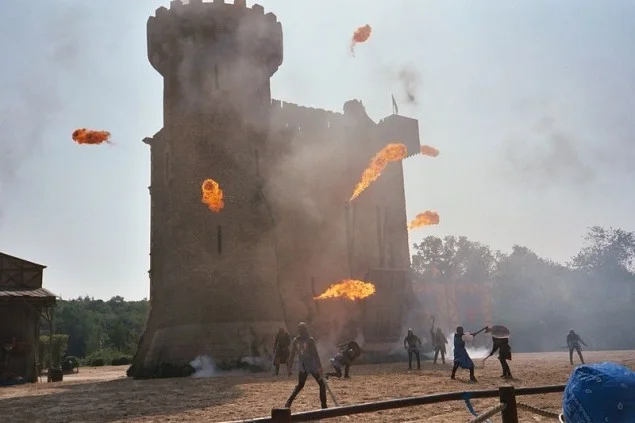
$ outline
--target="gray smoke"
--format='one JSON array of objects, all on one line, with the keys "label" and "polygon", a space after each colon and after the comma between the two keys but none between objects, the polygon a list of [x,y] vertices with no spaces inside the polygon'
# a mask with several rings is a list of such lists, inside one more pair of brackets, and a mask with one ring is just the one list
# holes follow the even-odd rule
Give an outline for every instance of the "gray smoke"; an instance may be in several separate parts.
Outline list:
[{"label": "gray smoke", "polygon": [[48,17],[44,26],[35,25],[25,26],[17,23],[26,21],[23,16],[33,13],[33,2],[18,2],[3,11],[0,21],[0,42],[9,48],[4,54],[11,58],[11,66],[4,66],[0,79],[0,218],[5,204],[5,197],[17,181],[17,173],[26,160],[37,152],[47,128],[62,106],[59,88],[60,79],[78,62],[79,41],[83,22],[82,11],[79,7],[43,2],[37,5],[38,12]]},{"label": "gray smoke", "polygon": [[571,182],[580,184],[587,183],[593,180],[595,176],[593,157],[589,157],[588,153],[584,151],[584,144],[578,139],[557,125],[555,119],[548,117],[544,117],[533,125],[532,129],[523,134],[510,138],[505,146],[504,155],[506,160],[514,172],[524,179],[533,180],[538,186],[543,186],[547,183],[556,183]]},{"label": "gray smoke", "polygon": [[405,66],[398,71],[397,78],[400,83],[402,92],[403,95],[407,104],[418,105],[417,99],[421,76],[418,70],[412,66]]}]

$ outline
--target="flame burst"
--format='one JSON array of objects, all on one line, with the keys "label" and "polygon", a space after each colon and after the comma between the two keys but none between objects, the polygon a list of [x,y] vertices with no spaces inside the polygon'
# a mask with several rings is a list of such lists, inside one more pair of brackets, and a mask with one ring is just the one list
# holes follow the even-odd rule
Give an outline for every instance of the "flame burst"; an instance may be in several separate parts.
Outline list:
[{"label": "flame burst", "polygon": [[318,300],[343,297],[353,301],[359,299],[363,299],[374,294],[376,290],[374,284],[360,281],[358,280],[344,280],[334,284],[333,284],[322,294],[313,298]]},{"label": "flame burst", "polygon": [[407,148],[404,144],[398,143],[392,143],[387,145],[379,152],[375,156],[371,161],[369,165],[363,172],[362,177],[349,201],[353,200],[356,198],[376,180],[377,180],[389,162],[399,161],[407,156]]},{"label": "flame burst", "polygon": [[408,228],[410,230],[417,229],[426,226],[435,225],[439,224],[440,218],[438,213],[433,211],[429,210],[419,214],[409,223]]},{"label": "flame burst", "polygon": [[91,130],[83,128],[80,128],[75,130],[72,134],[72,139],[79,144],[87,144],[94,145],[101,144],[105,142],[110,143],[109,139],[111,134],[106,131],[101,131]]},{"label": "flame burst", "polygon": [[439,154],[439,150],[431,146],[427,145],[421,145],[420,148],[420,153],[423,155],[431,156],[432,157],[437,157]]},{"label": "flame burst", "polygon": [[351,54],[354,56],[355,45],[359,43],[364,43],[370,38],[372,30],[371,26],[367,24],[356,29],[352,37],[351,44]]},{"label": "flame burst", "polygon": [[205,179],[202,184],[202,197],[201,202],[209,207],[210,210],[217,213],[223,209],[224,205],[223,196],[223,192],[218,183],[211,179]]}]

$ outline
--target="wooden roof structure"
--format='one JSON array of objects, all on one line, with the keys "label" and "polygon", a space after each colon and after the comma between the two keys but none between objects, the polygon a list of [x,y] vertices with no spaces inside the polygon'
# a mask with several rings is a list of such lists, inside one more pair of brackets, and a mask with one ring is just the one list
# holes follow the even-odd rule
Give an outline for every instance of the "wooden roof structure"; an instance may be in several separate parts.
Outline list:
[{"label": "wooden roof structure", "polygon": [[46,266],[22,259],[0,252],[0,304],[10,302],[26,302],[46,306],[51,306],[55,304],[56,300],[56,295],[42,287],[43,271]]}]

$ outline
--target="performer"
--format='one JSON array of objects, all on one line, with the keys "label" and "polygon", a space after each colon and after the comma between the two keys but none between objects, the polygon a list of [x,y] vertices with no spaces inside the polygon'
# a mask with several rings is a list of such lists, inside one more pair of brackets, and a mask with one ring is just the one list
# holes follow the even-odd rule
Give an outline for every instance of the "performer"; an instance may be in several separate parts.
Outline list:
[{"label": "performer", "polygon": [[513,378],[507,360],[512,360],[511,349],[508,338],[500,338],[492,337],[493,343],[492,351],[490,353],[487,357],[491,357],[498,349],[498,356],[503,372],[502,378],[511,379]]},{"label": "performer", "polygon": [[414,334],[412,329],[408,329],[408,333],[404,340],[404,348],[408,351],[409,369],[412,370],[412,359],[413,353],[416,357],[417,363],[417,369],[420,370],[420,356],[419,349],[422,345],[420,339]]},{"label": "performer", "polygon": [[[273,361],[275,368],[275,373],[276,377],[279,373],[279,369],[282,362],[287,363],[290,353],[289,349],[291,341],[290,336],[283,328],[279,328],[279,330],[275,338],[273,349]],[[288,372],[291,368],[287,368]]]},{"label": "performer", "polygon": [[445,364],[445,358],[446,348],[445,346],[448,342],[446,337],[439,327],[435,332],[434,327],[435,319],[436,318],[432,317],[432,325],[430,330],[431,338],[433,343],[434,351],[434,356],[433,363],[436,364],[438,359],[439,351],[441,354],[442,363]]},{"label": "performer", "polygon": [[342,371],[341,369],[344,365],[344,378],[350,378],[349,371],[351,365],[355,357],[355,350],[348,348],[348,343],[340,345],[341,351],[337,354],[330,360],[336,372],[330,372],[326,374],[327,380],[330,376],[334,376],[340,378],[342,377]]},{"label": "performer", "polygon": [[456,332],[454,335],[454,363],[451,376],[451,379],[455,379],[455,374],[459,367],[469,370],[471,382],[477,382],[474,373],[474,364],[466,350],[465,342],[473,340],[473,336],[469,333],[464,333],[464,328],[460,326],[456,328]]},{"label": "performer", "polygon": [[570,364],[573,365],[573,351],[576,351],[580,359],[582,364],[585,364],[582,354],[580,344],[583,344],[584,346],[588,346],[575,331],[571,329],[568,334],[566,340],[569,351]]},{"label": "performer", "polygon": [[287,363],[288,375],[291,376],[291,371],[293,362],[297,352],[299,364],[298,382],[286,403],[285,407],[290,408],[293,401],[303,388],[309,374],[314,377],[319,386],[319,395],[322,409],[327,408],[326,389],[325,383],[322,379],[323,372],[321,363],[314,339],[309,334],[307,326],[304,322],[298,323],[298,335],[293,340],[289,359]]}]

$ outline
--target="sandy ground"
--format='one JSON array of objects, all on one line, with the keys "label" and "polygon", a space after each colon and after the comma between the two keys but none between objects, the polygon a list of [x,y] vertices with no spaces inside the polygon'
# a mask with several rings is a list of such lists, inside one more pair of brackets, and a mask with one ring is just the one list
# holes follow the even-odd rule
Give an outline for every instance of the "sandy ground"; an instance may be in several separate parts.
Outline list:
[{"label": "sandy ground", "polygon": [[[271,408],[282,406],[295,385],[295,377],[275,377],[270,374],[233,374],[210,378],[189,378],[137,381],[125,377],[126,366],[117,367],[81,368],[77,375],[65,375],[64,382],[52,384],[44,383],[0,388],[0,421],[13,422],[218,422],[268,416]],[[421,372],[407,370],[407,362],[382,365],[352,366],[350,380],[330,380],[330,386],[341,405],[352,404],[435,393],[495,388],[501,384],[499,363],[492,358],[484,368],[477,368],[478,384],[467,384],[468,371],[459,371],[457,380],[449,380],[449,365],[425,363]],[[515,387],[566,383],[572,368],[565,353],[515,354],[511,363]],[[332,422],[468,422],[471,417],[463,402],[447,402],[438,404],[353,416],[348,421],[343,418],[324,420]],[[587,362],[614,361],[635,369],[635,351],[585,352]],[[310,378],[294,404],[293,411],[303,411],[319,408],[317,384]],[[520,401],[552,411],[560,411],[561,394],[518,397]],[[553,420],[520,411],[520,422],[545,422]],[[496,404],[496,400],[473,400],[477,412],[483,411]],[[501,421],[499,416],[491,422]],[[480,367],[481,360],[474,360]]]}]

